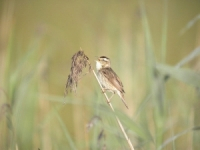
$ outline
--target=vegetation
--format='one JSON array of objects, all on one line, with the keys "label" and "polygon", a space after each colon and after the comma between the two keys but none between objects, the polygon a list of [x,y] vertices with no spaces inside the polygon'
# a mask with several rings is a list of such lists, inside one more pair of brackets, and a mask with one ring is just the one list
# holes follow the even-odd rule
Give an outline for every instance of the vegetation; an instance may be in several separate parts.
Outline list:
[{"label": "vegetation", "polygon": [[[199,1],[190,2],[174,1],[140,1],[136,2],[112,1],[105,2],[101,1],[66,1],[61,2],[49,0],[27,2],[23,0],[16,1],[12,0],[2,0],[0,4],[0,122],[0,149],[11,150],[33,150],[38,149],[42,150],[83,149],[101,150],[106,149],[128,149],[129,147],[115,119],[117,115],[136,150],[147,150],[151,149],[166,150],[192,149],[196,150],[200,149],[200,116],[200,97],[199,90],[200,82],[198,57],[200,53],[199,40]],[[80,45],[90,60],[92,69],[95,67],[95,56],[105,55],[111,59],[113,69],[117,72],[123,82],[125,89],[125,97],[130,109],[125,108],[118,97],[114,96],[111,102],[115,110],[115,115],[110,109],[92,72],[82,76],[75,93],[70,93],[64,98],[65,85],[70,71],[72,56],[78,51]],[[84,74],[89,70],[83,70]]]}]

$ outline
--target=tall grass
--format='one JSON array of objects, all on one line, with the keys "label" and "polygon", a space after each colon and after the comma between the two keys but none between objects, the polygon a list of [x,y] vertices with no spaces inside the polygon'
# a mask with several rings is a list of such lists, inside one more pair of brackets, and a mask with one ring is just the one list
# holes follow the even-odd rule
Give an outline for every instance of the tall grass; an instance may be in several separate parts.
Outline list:
[{"label": "tall grass", "polygon": [[[81,46],[92,62],[96,56],[105,55],[111,58],[112,66],[123,82],[126,93],[125,98],[131,109],[127,110],[122,106],[119,98],[116,95],[111,102],[115,108],[116,112],[133,144],[135,149],[164,149],[168,150],[189,149],[199,149],[199,121],[199,91],[200,79],[198,71],[193,70],[190,66],[199,55],[200,51],[199,46],[197,45],[178,56],[174,65],[169,61],[173,56],[168,55],[173,53],[169,46],[168,41],[170,41],[169,35],[171,6],[168,1],[164,1],[163,5],[162,18],[157,18],[162,22],[160,28],[159,40],[155,40],[151,19],[148,12],[151,7],[148,2],[140,1],[139,6],[134,3],[129,4],[119,2],[97,3],[97,5],[90,3],[79,8],[76,2],[66,5],[67,9],[62,9],[73,12],[72,8],[76,8],[74,13],[77,18],[64,17],[71,19],[66,22],[75,22],[75,24],[71,25],[63,34],[67,34],[67,47],[63,48],[60,30],[58,34],[54,34],[57,30],[50,25],[47,34],[41,34],[25,39],[26,43],[19,39],[13,19],[13,14],[16,3],[3,3],[3,6],[10,9],[2,9],[1,22],[1,34],[0,57],[1,61],[0,68],[1,73],[0,78],[0,149],[24,150],[39,149],[43,150],[58,149],[93,149],[128,149],[127,143],[120,131],[114,116],[108,107],[95,78],[89,73],[81,79],[76,94],[69,95],[64,99],[63,93],[72,55]],[[190,31],[197,22],[199,14],[180,30],[182,36]],[[87,130],[86,125],[95,118],[99,118],[94,121],[93,127]],[[73,26],[80,26],[74,34]],[[133,12],[137,15],[132,22]],[[133,11],[134,7],[138,9],[136,12]],[[121,10],[128,10],[121,14]],[[100,18],[101,21],[93,25]],[[91,17],[85,20],[84,16]],[[48,35],[53,33],[54,38]],[[91,19],[94,12],[95,18]],[[59,42],[59,47],[54,43]],[[95,9],[91,6],[96,5]],[[92,63],[93,68],[96,64]],[[181,55],[182,59],[178,60]],[[76,40],[71,41],[72,38]]]},{"label": "tall grass", "polygon": [[[186,133],[193,130],[193,126],[192,122],[188,124],[190,129],[183,129],[183,133],[175,133],[176,124],[172,123],[175,122],[174,113],[172,117],[171,107],[175,102],[171,103],[166,101],[166,82],[169,78],[174,78],[185,83],[189,86],[190,85],[194,87],[194,88],[199,87],[200,83],[199,84],[200,79],[199,74],[190,69],[183,69],[179,68],[193,59],[199,55],[199,48],[197,48],[190,54],[189,54],[175,66],[171,67],[167,65],[161,65],[165,60],[166,51],[167,27],[167,5],[164,5],[164,10],[163,31],[161,36],[162,38],[161,54],[161,59],[158,58],[157,60],[161,60],[163,62],[158,62],[154,59],[155,57],[154,53],[155,49],[152,45],[154,45],[152,41],[151,34],[147,18],[147,15],[145,11],[145,6],[142,0],[140,3],[143,16],[143,27],[145,32],[146,44],[146,52],[147,66],[148,70],[147,73],[149,77],[150,83],[150,91],[149,96],[153,103],[153,115],[154,121],[153,119],[154,125],[149,129],[154,130],[154,133],[151,132],[154,139],[154,145],[156,149],[165,149],[165,146],[168,150],[170,147],[166,147],[168,143],[171,147],[171,149],[177,149],[178,145],[177,147],[175,140],[179,137]],[[168,130],[171,134],[169,139],[165,141]],[[175,124],[168,128],[168,123]],[[193,131],[196,132],[198,131]]]}]

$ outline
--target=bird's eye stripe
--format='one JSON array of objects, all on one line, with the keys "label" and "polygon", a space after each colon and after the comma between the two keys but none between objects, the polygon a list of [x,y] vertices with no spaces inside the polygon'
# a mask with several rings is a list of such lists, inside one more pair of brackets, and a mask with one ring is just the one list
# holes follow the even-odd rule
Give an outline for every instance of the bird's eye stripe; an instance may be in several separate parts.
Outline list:
[{"label": "bird's eye stripe", "polygon": [[108,58],[106,56],[102,56],[99,58]]},{"label": "bird's eye stripe", "polygon": [[109,58],[105,56],[101,56],[100,58],[105,59],[109,59]]}]

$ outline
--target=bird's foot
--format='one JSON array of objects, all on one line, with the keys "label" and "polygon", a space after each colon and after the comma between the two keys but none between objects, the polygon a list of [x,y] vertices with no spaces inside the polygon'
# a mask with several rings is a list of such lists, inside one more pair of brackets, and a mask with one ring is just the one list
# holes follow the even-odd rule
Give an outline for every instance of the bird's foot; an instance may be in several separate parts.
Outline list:
[{"label": "bird's foot", "polygon": [[103,87],[102,90],[103,95],[106,91]]},{"label": "bird's foot", "polygon": [[110,99],[107,99],[107,103],[110,104]]},{"label": "bird's foot", "polygon": [[102,92],[103,94],[107,92],[106,91],[110,90],[106,88],[102,88]]}]

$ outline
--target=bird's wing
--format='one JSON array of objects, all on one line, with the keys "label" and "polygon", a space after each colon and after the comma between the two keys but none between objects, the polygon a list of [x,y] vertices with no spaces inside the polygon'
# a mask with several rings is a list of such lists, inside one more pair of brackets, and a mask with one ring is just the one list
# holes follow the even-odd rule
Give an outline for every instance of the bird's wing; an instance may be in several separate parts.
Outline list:
[{"label": "bird's wing", "polygon": [[101,69],[101,70],[104,75],[116,89],[123,93],[125,93],[124,88],[123,90],[123,85],[121,81],[117,75],[112,69],[113,68],[105,68]]}]

